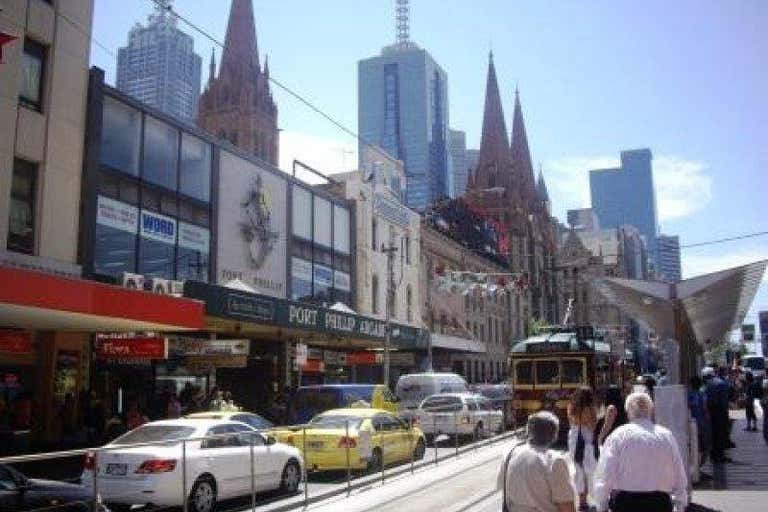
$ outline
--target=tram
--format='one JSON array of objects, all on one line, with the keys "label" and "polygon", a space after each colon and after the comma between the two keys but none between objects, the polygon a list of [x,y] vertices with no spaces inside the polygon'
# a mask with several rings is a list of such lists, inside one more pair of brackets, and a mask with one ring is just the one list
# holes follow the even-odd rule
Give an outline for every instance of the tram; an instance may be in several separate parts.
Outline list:
[{"label": "tram", "polygon": [[513,406],[516,425],[524,425],[529,415],[541,410],[549,410],[557,415],[561,423],[561,432],[568,429],[567,406],[571,395],[579,386],[588,385],[593,389],[598,397],[604,396],[605,390],[612,385],[623,387],[625,382],[631,382],[632,375],[624,364],[621,356],[612,353],[611,346],[600,337],[591,326],[569,327],[545,327],[541,333],[528,338],[512,347],[509,358],[510,378],[513,391]]}]

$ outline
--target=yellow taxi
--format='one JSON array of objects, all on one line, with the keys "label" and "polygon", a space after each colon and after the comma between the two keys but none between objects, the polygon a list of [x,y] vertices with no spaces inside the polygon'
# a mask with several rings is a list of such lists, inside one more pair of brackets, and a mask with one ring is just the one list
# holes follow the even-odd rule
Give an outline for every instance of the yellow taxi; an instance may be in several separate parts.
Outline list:
[{"label": "yellow taxi", "polygon": [[329,410],[316,416],[303,428],[281,436],[281,441],[293,445],[303,453],[308,471],[317,472],[343,470],[347,469],[376,471],[381,469],[382,465],[390,465],[424,458],[426,444],[424,433],[417,427],[413,427],[388,411],[381,409],[356,407]]}]

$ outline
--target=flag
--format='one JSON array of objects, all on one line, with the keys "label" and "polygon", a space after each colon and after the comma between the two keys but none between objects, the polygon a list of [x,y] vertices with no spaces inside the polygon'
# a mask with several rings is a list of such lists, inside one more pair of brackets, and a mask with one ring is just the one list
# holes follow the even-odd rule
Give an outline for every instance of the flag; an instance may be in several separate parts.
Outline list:
[{"label": "flag", "polygon": [[3,60],[3,56],[2,49],[3,51],[3,46],[19,38],[16,37],[2,32],[0,32],[0,62],[1,64]]}]

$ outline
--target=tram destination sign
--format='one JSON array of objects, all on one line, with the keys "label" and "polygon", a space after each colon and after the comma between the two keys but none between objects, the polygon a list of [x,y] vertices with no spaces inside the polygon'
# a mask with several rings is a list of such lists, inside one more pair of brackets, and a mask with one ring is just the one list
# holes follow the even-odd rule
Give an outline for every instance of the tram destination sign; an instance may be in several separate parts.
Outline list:
[{"label": "tram destination sign", "polygon": [[570,348],[570,342],[540,342],[538,343],[531,343],[526,345],[526,353],[544,353],[567,352]]}]

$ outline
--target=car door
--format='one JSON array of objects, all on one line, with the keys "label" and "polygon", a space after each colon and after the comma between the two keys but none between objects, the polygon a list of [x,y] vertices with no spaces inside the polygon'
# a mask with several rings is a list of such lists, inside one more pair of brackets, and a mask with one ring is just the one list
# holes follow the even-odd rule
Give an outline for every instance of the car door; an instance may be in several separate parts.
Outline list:
[{"label": "car door", "polygon": [[219,498],[229,498],[250,493],[250,461],[248,449],[241,446],[235,424],[226,424],[210,428],[206,435],[207,439],[201,442],[201,454],[206,460],[207,464],[217,483]]},{"label": "car door", "polygon": [[246,482],[248,493],[251,489],[251,478],[250,474],[251,468],[251,444],[253,447],[253,466],[256,490],[259,492],[276,489],[280,486],[281,456],[278,450],[273,450],[271,446],[267,445],[265,438],[262,434],[245,425],[238,425],[234,427],[238,433],[240,445],[243,449],[243,457],[246,463],[248,473]]}]

